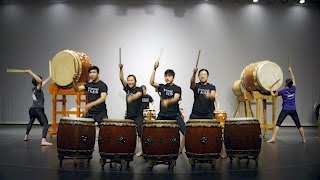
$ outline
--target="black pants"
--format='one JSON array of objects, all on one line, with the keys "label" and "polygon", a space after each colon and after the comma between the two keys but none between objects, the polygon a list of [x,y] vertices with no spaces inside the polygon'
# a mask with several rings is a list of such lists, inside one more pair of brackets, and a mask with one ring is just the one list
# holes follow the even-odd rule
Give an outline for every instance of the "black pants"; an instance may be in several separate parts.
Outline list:
[{"label": "black pants", "polygon": [[134,120],[135,123],[137,127],[138,136],[141,138],[142,132],[142,127],[144,122],[144,118],[141,114],[141,116],[130,117],[126,116],[125,119],[129,119]]},{"label": "black pants", "polygon": [[184,122],[180,113],[178,113],[174,115],[169,114],[159,113],[157,119],[160,120],[176,120],[179,126],[180,133],[181,132],[184,136],[185,130],[185,122]]},{"label": "black pants", "polygon": [[81,117],[86,118],[93,118],[95,122],[98,122],[96,123],[100,124],[104,118],[108,118],[107,111],[106,109],[100,112],[93,112],[89,110],[89,111]]},{"label": "black pants", "polygon": [[296,110],[282,110],[280,114],[279,115],[276,125],[276,126],[280,126],[284,120],[288,115],[291,116],[291,117],[293,120],[298,129],[301,127],[301,126],[298,115]]},{"label": "black pants", "polygon": [[214,119],[215,117],[214,113],[210,113],[206,115],[202,116],[203,115],[197,115],[192,113],[192,115],[191,113],[189,119]]},{"label": "black pants", "polygon": [[46,138],[46,137],[49,127],[48,121],[46,116],[44,112],[44,108],[30,108],[29,110],[29,114],[30,120],[27,126],[26,134],[30,134],[29,133],[36,118],[38,120],[41,126],[43,126],[42,137],[42,138]]}]

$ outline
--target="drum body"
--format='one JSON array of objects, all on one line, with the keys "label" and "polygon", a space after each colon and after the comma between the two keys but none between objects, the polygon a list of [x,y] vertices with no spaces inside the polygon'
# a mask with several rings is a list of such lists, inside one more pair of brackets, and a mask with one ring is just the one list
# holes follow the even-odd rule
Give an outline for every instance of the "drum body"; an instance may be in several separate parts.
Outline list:
[{"label": "drum body", "polygon": [[132,162],[136,146],[136,140],[137,136],[136,131],[136,126],[133,120],[120,120],[104,119],[100,125],[99,136],[98,145],[99,143],[99,152],[102,159],[116,159],[114,158],[129,160]]},{"label": "drum body", "polygon": [[141,141],[142,143],[143,155],[145,159],[164,160],[164,161],[176,160],[178,156],[179,151],[180,141],[179,127],[176,120],[157,120],[153,121],[147,121],[143,126],[142,137]]},{"label": "drum body", "polygon": [[95,140],[95,124],[94,120],[90,118],[66,117],[62,117],[59,124],[57,134],[57,147],[59,158],[65,156],[72,156],[70,157],[79,156],[91,156],[94,150]]},{"label": "drum body", "polygon": [[249,155],[256,156],[260,153],[261,145],[261,133],[260,124],[258,120],[253,118],[230,118],[225,122],[224,135],[225,145],[228,156],[232,156],[237,154],[242,155]]},{"label": "drum body", "polygon": [[212,120],[210,119],[206,120],[190,119],[186,124],[185,141],[186,155],[190,158],[204,158],[204,157],[213,159],[215,156],[219,157],[220,155],[222,144],[222,133],[221,129],[220,124],[217,120]]},{"label": "drum body", "polygon": [[51,65],[52,80],[59,86],[63,88],[71,88],[72,86],[73,78],[76,73],[77,77],[76,82],[79,83],[81,82],[86,83],[88,80],[88,69],[91,65],[91,61],[89,57],[85,54],[84,53],[71,50],[63,50],[58,53],[53,57]]},{"label": "drum body", "polygon": [[156,111],[153,109],[145,109],[144,108],[143,113],[144,120],[148,121],[152,120],[156,120]]},{"label": "drum body", "polygon": [[245,67],[246,68],[242,71],[241,78],[241,82],[244,88],[248,91],[259,91],[264,94],[266,93],[270,93],[270,86],[272,86],[276,81],[277,83],[273,86],[272,90],[276,90],[280,88],[282,84],[283,80],[283,73],[280,67],[280,66],[273,62],[267,60],[265,61],[261,61],[254,63],[252,63]]}]

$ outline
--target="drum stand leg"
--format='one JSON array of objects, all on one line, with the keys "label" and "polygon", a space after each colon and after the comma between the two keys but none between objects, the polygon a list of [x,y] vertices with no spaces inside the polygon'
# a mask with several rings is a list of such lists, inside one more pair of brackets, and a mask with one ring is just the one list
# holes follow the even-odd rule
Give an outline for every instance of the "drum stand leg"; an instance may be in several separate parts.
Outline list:
[{"label": "drum stand leg", "polygon": [[255,155],[253,156],[253,160],[255,160],[255,164],[256,162],[255,166],[258,167],[259,156]]},{"label": "drum stand leg", "polygon": [[90,166],[91,157],[90,156],[87,160],[87,166]]},{"label": "drum stand leg", "polygon": [[60,166],[62,166],[62,162],[64,158],[64,156],[59,154],[58,157],[60,161]]},{"label": "drum stand leg", "polygon": [[192,169],[196,168],[195,167],[195,160],[194,160],[190,158],[189,161],[190,166],[191,164]]},{"label": "drum stand leg", "polygon": [[101,168],[103,169],[106,163],[106,159],[100,159]]},{"label": "drum stand leg", "polygon": [[213,168],[215,168],[216,160],[217,159],[213,159],[211,162],[212,169]]},{"label": "drum stand leg", "polygon": [[168,169],[172,171],[173,171],[173,169],[176,165],[176,160],[172,160],[171,162],[168,162]]},{"label": "drum stand leg", "polygon": [[149,167],[149,171],[152,172],[154,164],[155,163],[154,160],[149,160],[148,163]]},{"label": "drum stand leg", "polygon": [[73,161],[74,168],[75,167],[77,167],[76,158],[74,156]]}]

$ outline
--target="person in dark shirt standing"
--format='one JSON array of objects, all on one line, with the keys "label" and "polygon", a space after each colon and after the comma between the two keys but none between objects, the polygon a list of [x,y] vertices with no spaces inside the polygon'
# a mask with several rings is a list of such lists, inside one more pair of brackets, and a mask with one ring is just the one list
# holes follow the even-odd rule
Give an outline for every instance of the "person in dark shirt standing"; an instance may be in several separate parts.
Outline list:
[{"label": "person in dark shirt standing", "polygon": [[108,118],[107,111],[106,103],[105,103],[108,93],[108,88],[106,84],[102,81],[99,78],[99,68],[96,66],[90,66],[88,70],[89,74],[90,81],[84,85],[78,86],[77,87],[76,82],[75,80],[77,75],[74,76],[73,85],[75,91],[87,91],[88,95],[88,102],[86,105],[86,113],[81,117],[86,118],[93,118],[96,123],[100,124],[104,118]]},{"label": "person in dark shirt standing", "polygon": [[33,77],[32,79],[32,83],[34,86],[32,89],[32,95],[33,103],[30,109],[29,110],[29,114],[30,120],[27,126],[26,134],[24,138],[24,141],[28,141],[30,131],[35,120],[37,118],[41,126],[43,126],[42,136],[41,145],[44,146],[48,146],[53,144],[51,143],[46,141],[46,138],[49,127],[48,120],[46,115],[44,111],[44,95],[42,89],[47,83],[51,78],[50,76],[45,80],[43,81],[41,76],[39,76],[32,72],[32,70],[25,70],[25,72]]},{"label": "person in dark shirt standing", "polygon": [[160,106],[160,111],[158,115],[157,119],[162,120],[176,120],[179,126],[179,129],[182,134],[182,139],[179,150],[179,154],[182,153],[184,146],[185,139],[184,135],[185,131],[185,124],[182,118],[178,103],[181,98],[181,88],[173,83],[175,75],[174,71],[170,69],[166,70],[164,74],[164,76],[166,84],[159,84],[155,82],[154,83],[155,78],[155,74],[157,69],[159,65],[159,61],[155,61],[154,67],[150,80],[150,85],[151,85],[156,88],[156,90],[160,93],[161,97]]},{"label": "person in dark shirt standing", "polygon": [[213,85],[207,82],[209,75],[209,73],[207,69],[201,69],[198,73],[199,80],[200,82],[199,83],[195,83],[195,77],[198,70],[199,69],[195,68],[193,70],[193,74],[190,81],[190,89],[193,91],[194,95],[194,101],[192,111],[190,115],[190,119],[214,119],[214,113],[213,113],[215,109],[214,103],[216,94],[216,87]]},{"label": "person in dark shirt standing", "polygon": [[142,99],[142,111],[143,109],[147,109],[151,108],[150,106],[150,104],[151,106],[154,101],[152,97],[148,94],[147,95],[147,90],[145,85],[142,85],[141,87],[143,92]]},{"label": "person in dark shirt standing", "polygon": [[[139,138],[141,138],[143,121],[142,100],[142,95],[143,93],[141,88],[136,86],[137,81],[135,76],[131,74],[132,75],[128,75],[127,80],[124,79],[123,66],[123,64],[119,64],[120,71],[119,74],[120,80],[123,86],[123,90],[125,91],[126,95],[126,115],[125,119],[133,119],[137,127],[137,130]],[[137,156],[141,156],[142,155],[142,151],[141,151],[136,154]]]},{"label": "person in dark shirt standing", "polygon": [[291,78],[292,79],[287,79],[285,82],[285,88],[277,92],[276,93],[272,91],[272,85],[270,88],[271,95],[276,96],[282,96],[283,101],[281,114],[280,113],[275,127],[273,131],[271,139],[266,142],[271,143],[275,142],[276,136],[284,119],[289,115],[293,120],[298,129],[302,139],[302,143],[306,143],[304,132],[304,130],[300,123],[298,115],[296,109],[295,98],[296,88],[296,84],[294,75],[292,71],[291,66],[288,67],[288,68]]}]

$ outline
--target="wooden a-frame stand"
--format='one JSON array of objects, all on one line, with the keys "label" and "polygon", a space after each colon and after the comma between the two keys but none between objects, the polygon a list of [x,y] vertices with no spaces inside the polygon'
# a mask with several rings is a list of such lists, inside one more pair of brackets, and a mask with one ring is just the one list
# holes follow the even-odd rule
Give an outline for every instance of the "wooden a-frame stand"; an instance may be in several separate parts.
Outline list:
[{"label": "wooden a-frame stand", "polygon": [[[258,91],[254,91],[250,92],[244,91],[242,96],[237,96],[238,105],[234,115],[235,118],[238,112],[241,117],[242,115],[242,109],[246,110],[245,111],[245,117],[253,117],[253,112],[251,106],[251,105],[255,105],[256,107],[256,112],[255,117],[259,120],[262,131],[262,135],[265,136],[267,130],[273,130],[275,126],[276,122],[277,101],[277,97],[276,97],[269,95],[264,95],[262,94]],[[271,105],[272,107],[272,118],[271,123],[268,123],[267,116],[267,105]],[[261,109],[261,105],[262,103],[263,116],[261,120],[261,113],[260,115]]]},{"label": "wooden a-frame stand", "polygon": [[[80,117],[81,114],[83,114],[80,107],[82,102],[87,103],[88,98],[85,91],[77,92],[72,88],[70,89],[64,89],[55,84],[50,84],[49,87],[49,92],[52,97],[52,122],[51,127],[48,132],[50,136],[58,134],[57,133],[57,129],[58,125],[57,120],[57,114],[61,114],[62,116],[66,116],[70,114],[76,114],[77,117]],[[76,97],[76,104],[77,110],[75,111],[71,111],[66,109],[67,96],[71,96],[69,95],[75,95]],[[57,110],[57,103],[61,103],[60,102],[62,103],[62,108],[61,110]],[[77,86],[83,85],[83,83],[78,83]],[[58,99],[58,95],[59,97],[61,94],[61,99]]]}]

